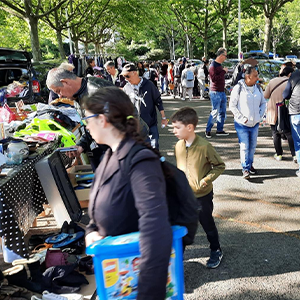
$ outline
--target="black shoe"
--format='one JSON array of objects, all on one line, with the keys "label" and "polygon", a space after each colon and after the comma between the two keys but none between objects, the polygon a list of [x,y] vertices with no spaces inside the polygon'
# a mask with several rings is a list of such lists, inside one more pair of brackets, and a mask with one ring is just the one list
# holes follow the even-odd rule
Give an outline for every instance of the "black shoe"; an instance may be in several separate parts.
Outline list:
[{"label": "black shoe", "polygon": [[255,175],[257,174],[257,171],[252,165],[249,171],[250,174]]},{"label": "black shoe", "polygon": [[206,267],[212,269],[216,268],[220,265],[223,255],[222,251],[219,249],[220,250],[212,251],[211,252],[210,257],[206,264]]},{"label": "black shoe", "polygon": [[94,269],[93,260],[92,256],[87,256],[80,259],[78,264],[79,266],[79,270],[80,272],[84,272],[87,274],[85,275],[90,275],[94,274]]},{"label": "black shoe", "polygon": [[230,134],[224,131],[217,131],[216,134],[216,136],[227,136]]},{"label": "black shoe", "polygon": [[212,136],[211,137],[211,132],[205,132],[205,134],[206,138],[210,139]]}]

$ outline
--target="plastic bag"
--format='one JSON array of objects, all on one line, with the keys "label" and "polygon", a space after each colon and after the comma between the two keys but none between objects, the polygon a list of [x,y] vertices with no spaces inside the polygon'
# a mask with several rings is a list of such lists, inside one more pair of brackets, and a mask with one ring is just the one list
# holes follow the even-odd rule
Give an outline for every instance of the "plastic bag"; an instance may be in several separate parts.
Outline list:
[{"label": "plastic bag", "polygon": [[0,107],[0,122],[4,122],[9,123],[12,121],[16,120],[16,116],[14,112],[10,109],[8,105],[6,103],[2,106],[4,107]]}]

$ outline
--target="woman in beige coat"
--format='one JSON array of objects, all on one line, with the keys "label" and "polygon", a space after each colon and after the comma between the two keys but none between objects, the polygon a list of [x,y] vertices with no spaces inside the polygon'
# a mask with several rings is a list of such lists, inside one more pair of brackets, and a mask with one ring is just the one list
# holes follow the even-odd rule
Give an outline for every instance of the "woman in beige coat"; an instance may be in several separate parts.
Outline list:
[{"label": "woman in beige coat", "polygon": [[[266,88],[264,93],[264,97],[269,100],[267,104],[267,123],[270,124],[273,138],[273,141],[276,153],[274,156],[275,159],[279,161],[282,160],[283,151],[281,142],[282,134],[277,130],[278,122],[278,109],[276,104],[281,102],[284,100],[282,94],[287,84],[288,80],[290,76],[294,70],[292,67],[285,67],[280,74],[280,77],[275,78],[270,81]],[[297,162],[295,155],[294,142],[290,131],[284,131],[283,133],[288,141],[289,146],[294,162]]]}]

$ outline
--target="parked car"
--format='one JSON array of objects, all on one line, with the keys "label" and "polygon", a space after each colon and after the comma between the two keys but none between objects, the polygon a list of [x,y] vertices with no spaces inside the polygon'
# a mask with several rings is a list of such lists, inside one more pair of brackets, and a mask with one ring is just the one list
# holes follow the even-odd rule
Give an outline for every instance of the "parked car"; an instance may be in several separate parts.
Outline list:
[{"label": "parked car", "polygon": [[247,52],[243,54],[243,56],[244,60],[249,58],[252,57],[250,58],[261,59],[269,59],[269,57],[266,53],[260,52],[256,52],[252,51],[254,52]]},{"label": "parked car", "polygon": [[283,63],[282,61],[274,60],[259,60],[258,69],[259,74],[259,78],[263,80],[262,81],[261,84],[263,89],[264,89],[271,79],[279,76],[279,73],[281,66]]},{"label": "parked car", "polygon": [[7,100],[8,105],[14,105],[15,102],[23,100],[24,104],[28,104],[40,102],[44,103],[48,103],[48,99],[49,91],[46,86],[46,77],[49,70],[54,67],[59,65],[60,62],[47,63],[41,62],[33,63],[31,62],[32,56],[31,52],[2,48],[0,48],[0,104]]},{"label": "parked car", "polygon": [[[279,76],[279,72],[282,64],[283,64],[283,62],[278,60],[267,60],[257,59],[258,63],[257,68],[259,75],[261,85],[264,90],[265,88],[271,79]],[[231,79],[225,79],[225,91],[227,95],[231,95],[230,94],[233,88]]]}]

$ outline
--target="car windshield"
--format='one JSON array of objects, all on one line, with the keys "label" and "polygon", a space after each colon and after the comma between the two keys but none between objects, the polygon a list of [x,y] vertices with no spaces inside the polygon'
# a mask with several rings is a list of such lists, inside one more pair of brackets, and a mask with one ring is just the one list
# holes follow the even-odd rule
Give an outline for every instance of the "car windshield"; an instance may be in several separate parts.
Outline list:
[{"label": "car windshield", "polygon": [[276,61],[268,61],[266,62],[260,62],[259,65],[259,73],[269,78],[272,78],[278,76],[280,68],[282,64],[282,62]]},{"label": "car windshield", "polygon": [[0,61],[24,61],[24,62],[28,61],[28,59],[24,53],[20,52],[6,51],[2,51],[1,49],[0,54]]}]

